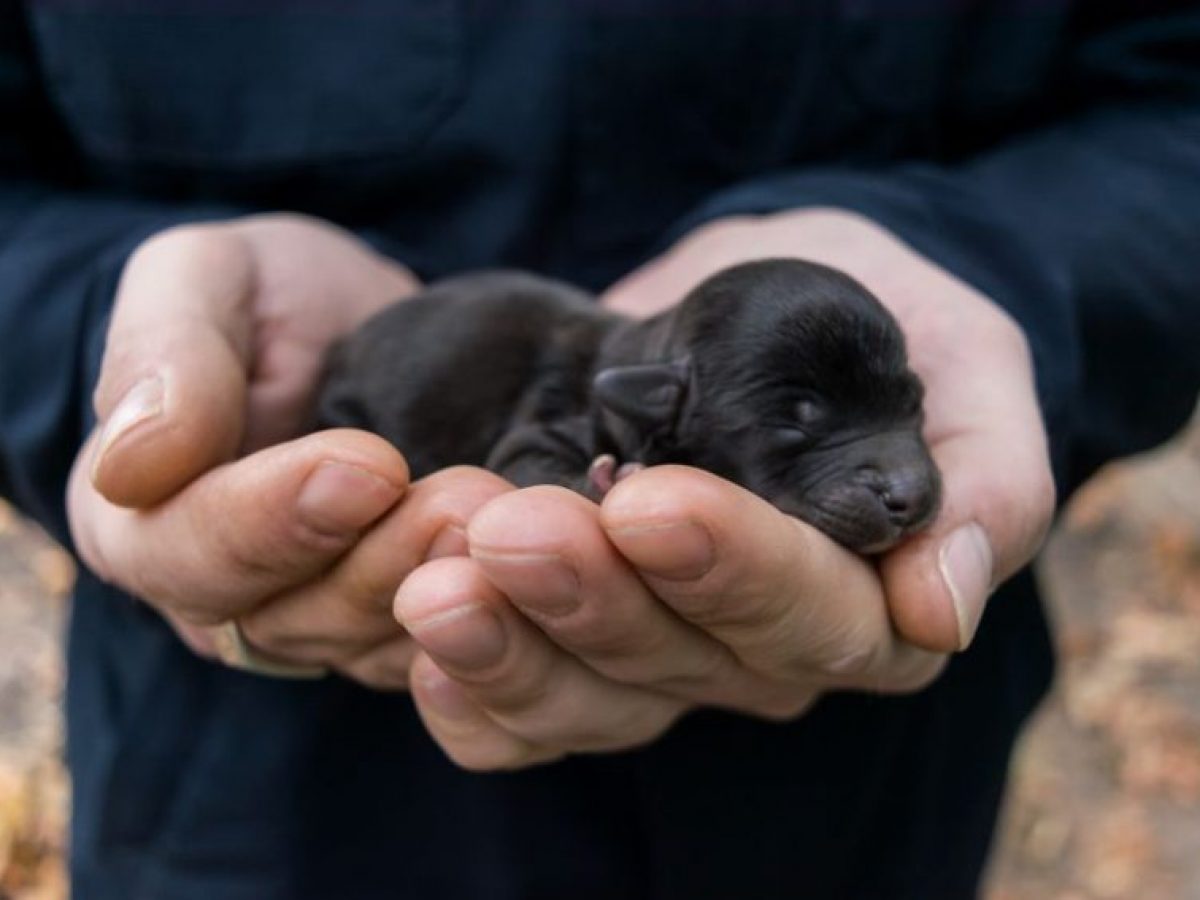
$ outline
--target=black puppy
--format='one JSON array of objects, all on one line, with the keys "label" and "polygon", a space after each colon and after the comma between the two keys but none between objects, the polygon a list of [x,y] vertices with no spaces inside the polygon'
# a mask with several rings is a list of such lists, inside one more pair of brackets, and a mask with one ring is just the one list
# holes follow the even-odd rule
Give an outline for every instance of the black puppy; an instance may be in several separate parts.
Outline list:
[{"label": "black puppy", "polygon": [[940,477],[921,436],[923,387],[907,366],[903,337],[894,319],[863,286],[835,270],[799,260],[775,259],[734,266],[705,281],[669,311],[639,322],[600,309],[590,297],[564,284],[520,273],[492,272],[452,278],[378,314],[334,352],[318,404],[318,425],[365,428],[385,436],[405,453],[415,478],[454,464],[484,465],[520,486],[556,482],[596,498],[636,467],[670,462],[696,466],[733,480],[861,553],[879,552],[930,521],[940,501]]}]

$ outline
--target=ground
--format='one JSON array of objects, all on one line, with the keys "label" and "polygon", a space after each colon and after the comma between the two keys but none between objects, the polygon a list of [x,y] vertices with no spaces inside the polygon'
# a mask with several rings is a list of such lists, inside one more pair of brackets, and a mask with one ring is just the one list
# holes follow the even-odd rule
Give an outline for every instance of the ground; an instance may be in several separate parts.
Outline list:
[{"label": "ground", "polygon": [[[1161,451],[1104,472],[1073,500],[1044,554],[1040,569],[1061,661],[1056,688],[1024,735],[1012,765],[1011,785],[984,892],[984,900],[1200,900],[1200,684],[1200,426]],[[0,503],[0,900],[52,900],[66,896],[63,856],[67,815],[67,780],[59,761],[62,737],[58,702],[62,691],[61,634],[72,575],[70,560]]]}]

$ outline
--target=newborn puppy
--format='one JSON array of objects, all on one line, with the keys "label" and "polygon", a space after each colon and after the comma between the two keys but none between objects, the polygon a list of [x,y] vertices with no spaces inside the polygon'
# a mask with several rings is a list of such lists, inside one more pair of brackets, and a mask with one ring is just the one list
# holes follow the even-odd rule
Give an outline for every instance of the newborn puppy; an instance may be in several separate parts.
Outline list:
[{"label": "newborn puppy", "polygon": [[490,272],[449,279],[378,314],[334,351],[318,403],[319,427],[359,427],[382,434],[405,453],[415,478],[454,464],[482,465],[521,485],[560,483],[597,499],[618,479],[643,466],[670,463],[694,465],[736,482],[858,552],[879,553],[931,521],[940,500],[940,476],[921,437],[923,387],[907,366],[903,337],[894,319],[870,293],[843,273],[801,260],[775,258],[725,269],[697,287],[674,308],[647,320],[632,320],[600,309],[590,297],[564,284],[520,273]]}]

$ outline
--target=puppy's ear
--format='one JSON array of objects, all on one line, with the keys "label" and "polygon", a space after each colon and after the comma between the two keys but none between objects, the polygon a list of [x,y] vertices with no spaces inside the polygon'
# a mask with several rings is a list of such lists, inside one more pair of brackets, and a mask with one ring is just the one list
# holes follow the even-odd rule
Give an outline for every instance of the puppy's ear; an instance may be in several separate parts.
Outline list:
[{"label": "puppy's ear", "polygon": [[601,407],[626,420],[641,431],[648,433],[674,427],[687,399],[691,374],[691,361],[686,357],[672,362],[626,365],[606,368],[597,373],[593,381],[594,397]]}]

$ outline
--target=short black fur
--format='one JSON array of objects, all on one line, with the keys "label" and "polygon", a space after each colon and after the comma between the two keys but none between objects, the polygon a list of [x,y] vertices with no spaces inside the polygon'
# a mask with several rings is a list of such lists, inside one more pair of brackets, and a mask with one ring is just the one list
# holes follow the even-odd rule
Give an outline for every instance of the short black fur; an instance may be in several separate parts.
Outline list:
[{"label": "short black fur", "polygon": [[939,506],[940,478],[921,435],[923,386],[908,367],[902,332],[887,310],[864,287],[840,272],[802,260],[774,259],[734,266],[706,280],[671,310],[640,322],[603,310],[587,295],[561,283],[517,272],[488,272],[449,279],[378,314],[334,351],[318,404],[318,425],[366,428],[386,437],[405,453],[415,478],[455,464],[484,465],[522,486],[545,482],[565,485],[595,498],[631,467],[668,463],[695,465],[735,481],[860,552],[880,552],[929,522]]}]

